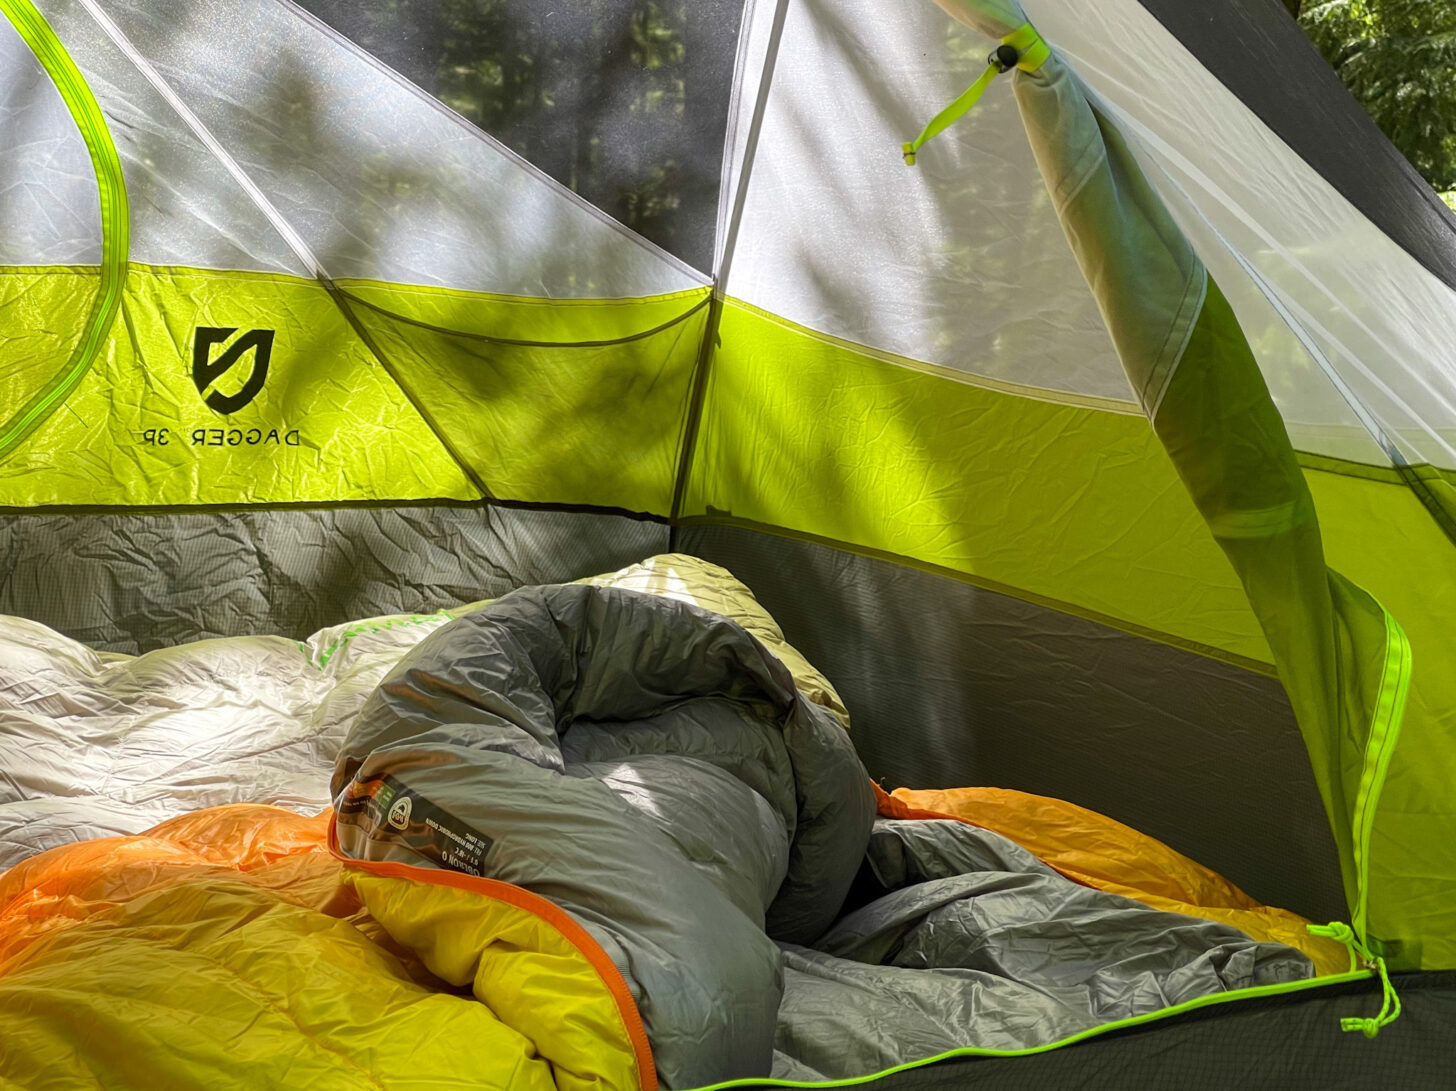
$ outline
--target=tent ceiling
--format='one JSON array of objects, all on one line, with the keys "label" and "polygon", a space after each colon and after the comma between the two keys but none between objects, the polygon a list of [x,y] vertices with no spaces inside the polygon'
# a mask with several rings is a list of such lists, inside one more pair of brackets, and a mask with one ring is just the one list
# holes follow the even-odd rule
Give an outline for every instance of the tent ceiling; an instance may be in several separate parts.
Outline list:
[{"label": "tent ceiling", "polygon": [[86,147],[55,85],[10,22],[0,18],[0,131],[6,138],[4,157],[0,157],[0,264],[99,264],[101,257],[99,210],[95,198],[97,184]]},{"label": "tent ceiling", "polygon": [[300,0],[301,6],[599,208],[699,270],[710,269],[725,129],[728,121],[743,0],[686,0],[648,5],[632,0],[543,4],[530,0],[401,4],[386,0]]},{"label": "tent ceiling", "polygon": [[1223,0],[1216,4],[1169,0],[1139,0],[1143,7],[1274,132],[1369,219],[1442,281],[1456,289],[1456,217],[1377,127],[1290,18],[1284,6],[1271,0]]}]

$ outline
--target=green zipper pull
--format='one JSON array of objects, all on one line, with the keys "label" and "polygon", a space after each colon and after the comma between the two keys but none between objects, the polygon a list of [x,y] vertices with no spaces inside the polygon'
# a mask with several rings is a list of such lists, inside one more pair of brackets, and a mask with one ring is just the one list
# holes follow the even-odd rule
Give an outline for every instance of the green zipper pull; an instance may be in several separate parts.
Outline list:
[{"label": "green zipper pull", "polygon": [[942,132],[974,107],[992,81],[997,75],[1015,68],[1030,72],[1036,71],[1051,53],[1049,48],[1030,24],[1026,23],[1005,38],[995,51],[988,57],[986,69],[969,88],[935,116],[915,139],[901,146],[906,165],[915,165],[917,151],[931,139]]},{"label": "green zipper pull", "polygon": [[1346,946],[1351,955],[1352,969],[1360,967],[1377,972],[1381,980],[1383,993],[1382,1007],[1376,1017],[1346,1017],[1341,1019],[1341,1028],[1345,1031],[1360,1031],[1368,1038],[1375,1038],[1381,1029],[1396,1020],[1401,1013],[1401,1002],[1390,980],[1384,959],[1371,953],[1356,936],[1351,926],[1342,922],[1332,922],[1327,925],[1306,925],[1309,934],[1332,939]]}]

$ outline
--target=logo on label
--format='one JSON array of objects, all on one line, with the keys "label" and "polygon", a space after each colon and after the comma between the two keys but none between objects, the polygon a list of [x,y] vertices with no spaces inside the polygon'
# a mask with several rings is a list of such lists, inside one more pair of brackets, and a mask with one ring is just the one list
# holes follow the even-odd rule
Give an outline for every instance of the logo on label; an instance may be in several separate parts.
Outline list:
[{"label": "logo on label", "polygon": [[407,795],[397,800],[391,807],[387,816],[388,823],[397,829],[404,830],[408,826],[412,808],[412,799]]},{"label": "logo on label", "polygon": [[[237,327],[196,327],[193,349],[192,376],[199,393],[209,407],[221,414],[230,414],[249,404],[261,391],[266,380],[275,331],[270,329],[257,329],[246,331],[214,359],[210,358],[213,348],[223,344],[237,331]],[[237,363],[252,349],[252,371],[236,393],[228,394],[219,389],[207,390]]]}]

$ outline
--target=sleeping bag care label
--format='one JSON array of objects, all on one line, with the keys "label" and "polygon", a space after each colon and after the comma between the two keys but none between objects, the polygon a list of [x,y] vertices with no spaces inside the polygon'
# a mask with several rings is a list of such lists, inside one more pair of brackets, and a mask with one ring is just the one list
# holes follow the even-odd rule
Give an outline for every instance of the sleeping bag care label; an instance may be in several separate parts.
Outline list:
[{"label": "sleeping bag care label", "polygon": [[338,824],[355,826],[370,840],[397,843],[443,867],[476,876],[483,875],[483,858],[494,842],[391,775],[351,783],[346,798],[338,808]]}]

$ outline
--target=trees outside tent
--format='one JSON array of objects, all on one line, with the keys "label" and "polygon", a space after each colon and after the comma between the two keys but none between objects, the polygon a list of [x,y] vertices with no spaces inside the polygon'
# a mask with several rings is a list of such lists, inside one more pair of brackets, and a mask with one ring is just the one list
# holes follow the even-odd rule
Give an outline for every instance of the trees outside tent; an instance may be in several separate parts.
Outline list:
[{"label": "trees outside tent", "polygon": [[1456,3],[1451,0],[1284,0],[1317,47],[1381,129],[1419,171],[1450,203],[1456,196]]}]

